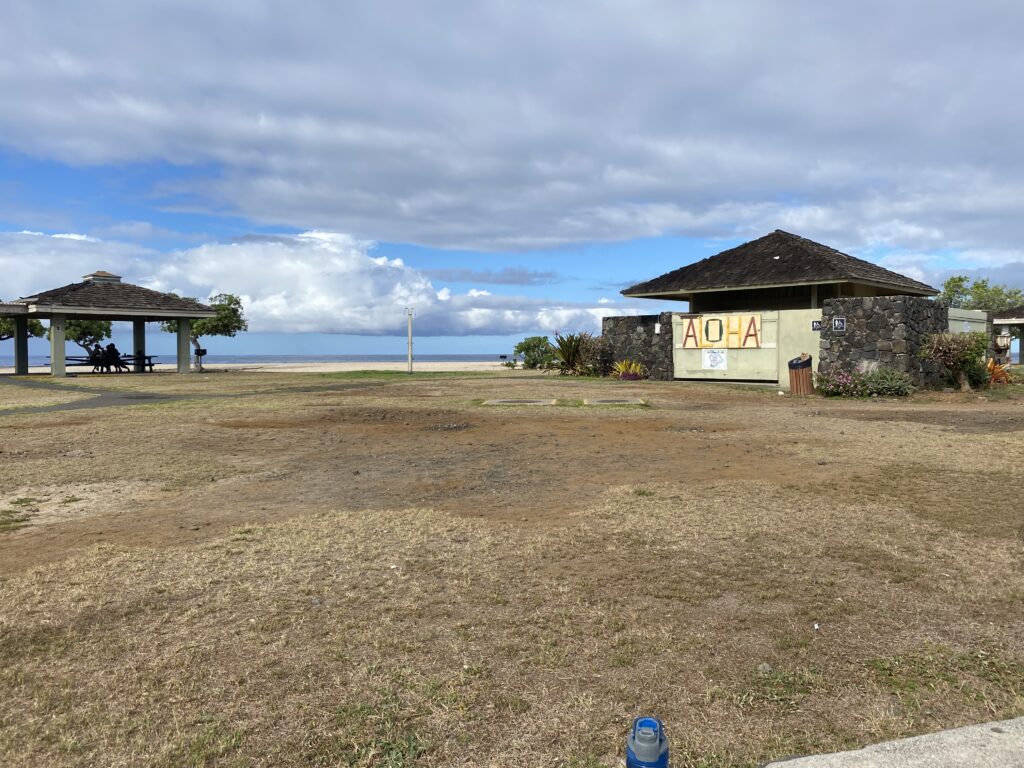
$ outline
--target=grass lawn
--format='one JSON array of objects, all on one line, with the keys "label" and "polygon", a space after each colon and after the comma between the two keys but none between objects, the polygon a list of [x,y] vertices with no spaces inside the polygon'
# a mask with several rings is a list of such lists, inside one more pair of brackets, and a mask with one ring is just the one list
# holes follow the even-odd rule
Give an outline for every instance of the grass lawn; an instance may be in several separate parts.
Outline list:
[{"label": "grass lawn", "polygon": [[[616,766],[633,716],[652,713],[666,721],[676,767],[750,766],[790,754],[830,751],[932,730],[1024,714],[1024,519],[1015,489],[1023,487],[1024,394],[924,396],[904,402],[780,398],[773,392],[683,384],[387,373],[364,376],[232,374],[232,390],[220,380],[149,378],[152,391],[245,395],[76,412],[0,416],[0,442],[8,471],[0,481],[0,763],[11,766]],[[644,408],[523,408],[478,406],[489,398],[548,398],[574,404],[613,396],[645,399]]]}]

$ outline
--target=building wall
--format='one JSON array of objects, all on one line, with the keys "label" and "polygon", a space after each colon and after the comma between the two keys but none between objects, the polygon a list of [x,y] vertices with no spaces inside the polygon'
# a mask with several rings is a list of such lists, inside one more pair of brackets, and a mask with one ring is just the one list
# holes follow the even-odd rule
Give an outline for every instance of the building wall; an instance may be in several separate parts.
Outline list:
[{"label": "building wall", "polygon": [[[773,312],[673,314],[673,328],[674,348],[673,361],[674,379],[760,381],[776,381],[778,377],[778,356],[779,316],[785,313]],[[725,369],[712,369],[705,366],[705,356],[711,349],[683,348],[685,328],[692,319],[699,326],[713,317],[724,318],[733,318],[738,315],[743,317],[758,316],[761,324],[760,343],[757,347],[740,349],[736,348],[719,349],[714,352],[725,357]]]},{"label": "building wall", "polygon": [[760,315],[762,331],[761,346],[756,349],[726,349],[727,365],[726,370],[704,370],[702,349],[682,349],[683,326],[686,320],[694,315],[676,314],[673,321],[675,342],[674,357],[674,378],[683,379],[749,381],[771,382],[787,391],[789,387],[788,361],[804,353],[817,356],[819,331],[814,330],[812,323],[821,319],[821,309],[800,309],[779,311],[748,313]]},{"label": "building wall", "polygon": [[813,329],[813,323],[822,319],[822,309],[807,309],[784,312],[780,312],[779,345],[779,386],[788,390],[788,361],[805,353],[812,355],[816,364],[819,351],[820,332]]},{"label": "building wall", "polygon": [[[935,385],[941,381],[941,372],[936,364],[917,356],[927,335],[948,331],[950,321],[947,308],[942,302],[920,297],[890,296],[879,297],[838,298],[826,301],[822,309],[822,326],[819,345],[820,349],[819,372],[839,369],[848,371],[875,365],[885,365],[908,373],[915,384],[921,386]],[[837,319],[845,319],[845,330],[836,323]]]},{"label": "building wall", "polygon": [[953,333],[966,332],[981,332],[992,333],[992,324],[987,312],[980,310],[971,310],[955,308],[949,308],[948,313],[948,330]]},{"label": "building wall", "polygon": [[[650,370],[650,379],[681,379],[774,381],[781,389],[788,389],[788,361],[805,352],[814,356],[818,371],[887,365],[906,372],[919,387],[940,384],[943,376],[934,363],[917,358],[926,335],[945,331],[964,332],[966,321],[968,330],[992,332],[991,324],[985,312],[949,309],[941,302],[921,297],[889,296],[826,299],[824,308],[760,312],[762,324],[762,347],[754,350],[727,349],[728,368],[724,371],[703,370],[701,349],[682,349],[680,325],[689,314],[667,312],[656,315],[603,318],[603,333],[614,360],[638,359]],[[846,319],[846,331],[836,330],[832,320],[840,317]],[[813,329],[814,321],[821,321],[821,331]]]},{"label": "building wall", "polygon": [[659,315],[615,317],[605,317],[602,322],[602,335],[608,345],[613,361],[619,361],[628,359],[639,361],[647,367],[651,379],[668,380],[672,378],[672,313],[666,312]]}]

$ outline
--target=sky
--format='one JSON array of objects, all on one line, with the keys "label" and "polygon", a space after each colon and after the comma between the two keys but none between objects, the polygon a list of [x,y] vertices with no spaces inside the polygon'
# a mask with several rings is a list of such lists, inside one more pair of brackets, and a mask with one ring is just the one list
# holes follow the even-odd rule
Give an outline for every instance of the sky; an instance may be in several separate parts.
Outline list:
[{"label": "sky", "polygon": [[[132,282],[201,298],[225,291],[242,296],[251,333],[205,343],[213,354],[381,354],[404,352],[405,306],[414,308],[418,353],[504,353],[527,335],[599,329],[604,314],[655,313],[673,305],[620,297],[621,289],[780,228],[807,237],[937,286],[954,273],[1024,287],[1024,156],[1021,151],[1024,5],[1013,2],[850,2],[581,0],[276,2],[269,0],[71,2],[6,0],[0,42],[0,300],[70,283],[101,268]],[[156,335],[150,348],[173,351],[173,341]]]}]

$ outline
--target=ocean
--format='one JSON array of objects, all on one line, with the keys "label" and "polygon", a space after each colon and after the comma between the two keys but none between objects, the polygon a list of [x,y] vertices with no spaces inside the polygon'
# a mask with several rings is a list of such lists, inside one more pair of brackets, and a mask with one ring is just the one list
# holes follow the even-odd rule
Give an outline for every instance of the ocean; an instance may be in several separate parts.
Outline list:
[{"label": "ocean", "polygon": [[[209,355],[204,358],[205,364],[264,364],[329,363],[333,362],[346,363],[361,363],[365,364],[405,362],[408,357],[404,354],[396,355]],[[423,362],[497,362],[501,360],[500,354],[414,354],[414,361]],[[45,366],[49,364],[49,357],[29,355],[29,366]],[[14,357],[9,355],[0,355],[0,367],[14,367]],[[172,353],[165,355],[156,355],[156,363],[173,363],[176,357]]]}]

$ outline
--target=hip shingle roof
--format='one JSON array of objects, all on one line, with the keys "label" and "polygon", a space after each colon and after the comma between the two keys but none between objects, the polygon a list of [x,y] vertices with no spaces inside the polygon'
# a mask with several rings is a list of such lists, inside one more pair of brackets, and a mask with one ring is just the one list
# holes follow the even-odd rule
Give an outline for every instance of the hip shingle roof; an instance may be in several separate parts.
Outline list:
[{"label": "hip shingle roof", "polygon": [[622,295],[633,296],[751,288],[785,285],[844,282],[880,284],[908,294],[935,295],[939,292],[932,287],[869,262],[856,258],[824,245],[781,230],[623,290]]}]

